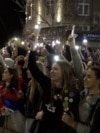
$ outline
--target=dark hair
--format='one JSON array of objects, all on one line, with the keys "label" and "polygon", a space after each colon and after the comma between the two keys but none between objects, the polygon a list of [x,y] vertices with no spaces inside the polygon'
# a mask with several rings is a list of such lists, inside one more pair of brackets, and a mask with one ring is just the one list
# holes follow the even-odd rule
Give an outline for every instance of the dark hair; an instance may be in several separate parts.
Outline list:
[{"label": "dark hair", "polygon": [[[69,91],[75,90],[76,86],[75,84],[76,80],[76,77],[74,71],[72,67],[69,63],[69,62],[64,60],[61,60],[56,62],[60,67],[62,72],[63,78],[62,85],[63,83],[62,93],[61,91],[62,95],[63,97],[66,89]],[[55,88],[56,88],[53,82],[52,87],[52,91],[54,87]]]},{"label": "dark hair", "polygon": [[18,56],[16,59],[18,63],[18,66],[19,64],[22,68],[24,65],[25,61],[24,60],[24,56]]},{"label": "dark hair", "polygon": [[17,47],[18,53],[17,57],[18,56],[21,55],[26,56],[27,52],[27,50],[25,48],[17,46],[19,47]]},{"label": "dark hair", "polygon": [[94,71],[95,73],[96,78],[99,79],[100,77],[100,67],[96,66],[92,66],[90,69]]},{"label": "dark hair", "polygon": [[7,51],[9,54],[11,58],[12,52],[12,47],[11,46],[7,46]]},{"label": "dark hair", "polygon": [[92,61],[92,66],[96,66],[100,67],[100,63],[96,61]]},{"label": "dark hair", "polygon": [[9,89],[11,89],[13,93],[14,92],[17,91],[19,86],[19,80],[18,73],[15,68],[7,68],[10,74],[14,76],[12,77],[10,82]]}]

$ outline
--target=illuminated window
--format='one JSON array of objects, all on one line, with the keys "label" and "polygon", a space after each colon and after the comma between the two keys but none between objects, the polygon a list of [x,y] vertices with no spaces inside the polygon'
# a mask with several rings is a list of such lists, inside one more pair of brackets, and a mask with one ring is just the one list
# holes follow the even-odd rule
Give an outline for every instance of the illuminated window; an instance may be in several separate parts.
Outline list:
[{"label": "illuminated window", "polygon": [[81,16],[89,16],[89,12],[90,4],[90,0],[78,0],[78,15]]}]

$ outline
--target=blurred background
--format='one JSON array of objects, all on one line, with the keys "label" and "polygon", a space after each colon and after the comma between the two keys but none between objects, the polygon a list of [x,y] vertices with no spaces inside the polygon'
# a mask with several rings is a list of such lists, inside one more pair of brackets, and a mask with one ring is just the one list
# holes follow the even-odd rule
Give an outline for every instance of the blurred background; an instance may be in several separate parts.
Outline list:
[{"label": "blurred background", "polygon": [[23,28],[25,24],[25,12],[26,4],[25,0],[1,0],[0,3],[0,47],[2,47],[9,38],[14,35],[21,35],[22,33]]}]

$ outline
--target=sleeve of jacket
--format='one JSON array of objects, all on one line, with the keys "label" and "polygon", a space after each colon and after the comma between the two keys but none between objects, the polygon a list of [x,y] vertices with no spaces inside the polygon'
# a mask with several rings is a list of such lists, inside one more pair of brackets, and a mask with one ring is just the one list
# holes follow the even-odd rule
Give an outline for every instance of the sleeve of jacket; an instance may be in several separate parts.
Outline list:
[{"label": "sleeve of jacket", "polygon": [[36,81],[37,79],[37,83],[38,81],[44,91],[48,91],[46,89],[46,85],[49,85],[51,81],[50,80],[46,75],[45,76],[41,70],[40,72],[40,70],[36,64],[36,56],[35,58],[36,54],[35,51],[31,51],[29,55],[28,66],[30,71],[32,75],[35,79]]},{"label": "sleeve of jacket", "polygon": [[97,108],[95,113],[93,117],[93,121],[91,127],[91,132],[89,133],[100,133],[100,101],[99,104],[98,108]]},{"label": "sleeve of jacket", "polygon": [[71,47],[70,50],[71,50],[71,54],[73,63],[74,70],[76,74],[77,77],[80,81],[81,83],[83,81],[84,71],[84,69],[82,61],[79,54],[76,50],[76,49]]},{"label": "sleeve of jacket", "polygon": [[55,54],[55,52],[53,48],[47,44],[45,47],[46,47],[47,51],[51,54]]}]

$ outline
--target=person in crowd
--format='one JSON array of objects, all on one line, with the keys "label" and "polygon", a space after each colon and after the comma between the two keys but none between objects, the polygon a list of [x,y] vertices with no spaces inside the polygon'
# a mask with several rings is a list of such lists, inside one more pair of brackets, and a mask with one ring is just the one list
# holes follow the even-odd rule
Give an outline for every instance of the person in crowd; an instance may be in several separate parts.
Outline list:
[{"label": "person in crowd", "polygon": [[16,71],[16,69],[10,68],[5,68],[5,69],[2,75],[2,81],[0,85],[0,111],[2,114],[1,110],[2,112],[2,107],[4,106],[12,109],[12,110],[14,109],[15,111],[16,107],[15,105],[17,104],[14,105],[13,103],[13,105],[9,104],[8,105],[6,101],[8,100],[13,102],[12,103],[15,101],[15,102],[18,101],[18,97],[17,93],[19,88],[19,84],[18,75]]},{"label": "person in crowd", "polygon": [[68,43],[70,47],[70,51],[72,59],[72,65],[76,75],[79,80],[80,84],[81,88],[80,86],[81,89],[85,87],[83,87],[84,85],[83,84],[83,80],[86,70],[87,69],[92,66],[100,66],[100,63],[98,61],[94,61],[94,60],[91,56],[90,60],[89,58],[87,63],[85,62],[83,62],[83,60],[80,54],[80,49],[78,50],[76,50],[75,45],[76,47],[75,40],[74,36],[70,35],[69,36],[67,40]]},{"label": "person in crowd", "polygon": [[[70,109],[72,111],[75,116],[75,120],[79,119],[78,118],[78,109],[79,95],[79,91],[77,91],[76,86],[76,78],[73,70],[71,66],[68,62],[63,60],[55,62],[52,66],[50,73],[50,78],[49,78],[40,71],[36,64],[36,53],[34,50],[33,52],[31,51],[29,55],[28,64],[29,69],[31,73],[35,80],[39,83],[43,90],[43,97],[42,102],[43,100],[41,111],[37,112],[36,116],[34,117],[38,120],[40,120],[40,125],[38,131],[38,133],[40,132],[47,133],[64,133],[67,131],[71,133],[76,131],[73,130],[73,129],[63,123],[61,120],[62,115],[64,111],[70,113]],[[34,133],[34,130],[33,131]]]},{"label": "person in crowd", "polygon": [[27,77],[27,75],[26,68],[23,68],[25,60],[24,62],[24,56],[20,55],[21,56],[16,57],[14,65],[14,68],[17,70],[19,79],[19,84],[20,88],[18,92],[18,93],[20,96],[20,109],[22,110],[20,110],[25,116],[25,111],[26,97],[27,89],[28,81],[29,81]]},{"label": "person in crowd", "polygon": [[27,75],[26,68],[24,68],[25,60],[24,61],[24,56],[22,55],[18,56],[17,56],[15,60],[14,67],[17,69],[19,78],[19,83],[22,91],[25,97],[27,91],[27,87],[28,81]]},{"label": "person in crowd", "polygon": [[17,45],[19,46],[14,46],[12,52],[12,59],[14,60],[17,56],[21,55],[26,56],[27,52],[27,50],[22,46],[21,46]]},{"label": "person in crowd", "polygon": [[17,94],[19,86],[18,75],[16,70],[12,68],[5,68],[5,69],[2,75],[2,81],[0,83],[0,127],[2,127],[5,121],[5,116],[9,114],[9,110],[16,111],[14,110],[18,110],[18,105],[19,101],[18,92]]},{"label": "person in crowd", "polygon": [[84,78],[84,88],[88,89],[86,93],[85,90],[81,93],[81,97],[79,107],[79,116],[80,120],[78,121],[77,122],[74,118],[74,115],[69,116],[67,113],[64,113],[62,119],[63,122],[70,126],[74,129],[75,129],[77,133],[99,133],[100,131],[100,67],[96,66],[92,66],[87,69],[86,74]]},{"label": "person in crowd", "polygon": [[92,66],[100,66],[100,63],[97,61],[95,61],[92,59],[88,61],[87,64],[87,69]]},{"label": "person in crowd", "polygon": [[[28,68],[27,73],[28,77],[30,80],[28,84],[27,100],[25,115],[26,117],[26,128],[25,132],[27,133],[28,131],[32,132],[34,127],[34,121],[37,121],[35,118],[36,113],[40,110],[40,107],[42,103],[42,97],[43,91],[40,85],[39,84],[34,78],[31,74],[30,70]],[[42,64],[40,64],[42,63],[38,61],[37,64],[39,68],[43,73],[44,71],[44,69]]]},{"label": "person in crowd", "polygon": [[67,41],[70,47],[70,51],[72,60],[72,65],[76,75],[80,82],[82,84],[85,71],[84,67],[83,66],[82,58],[81,58],[79,53],[77,49],[76,51],[75,44],[76,46],[75,41],[75,40],[74,36],[70,35],[69,36]]},{"label": "person in crowd", "polygon": [[42,57],[44,60],[45,67],[48,68],[49,72],[50,71],[53,61],[54,54],[50,54],[47,50],[46,47],[44,47],[41,49],[41,53],[40,53]]}]

